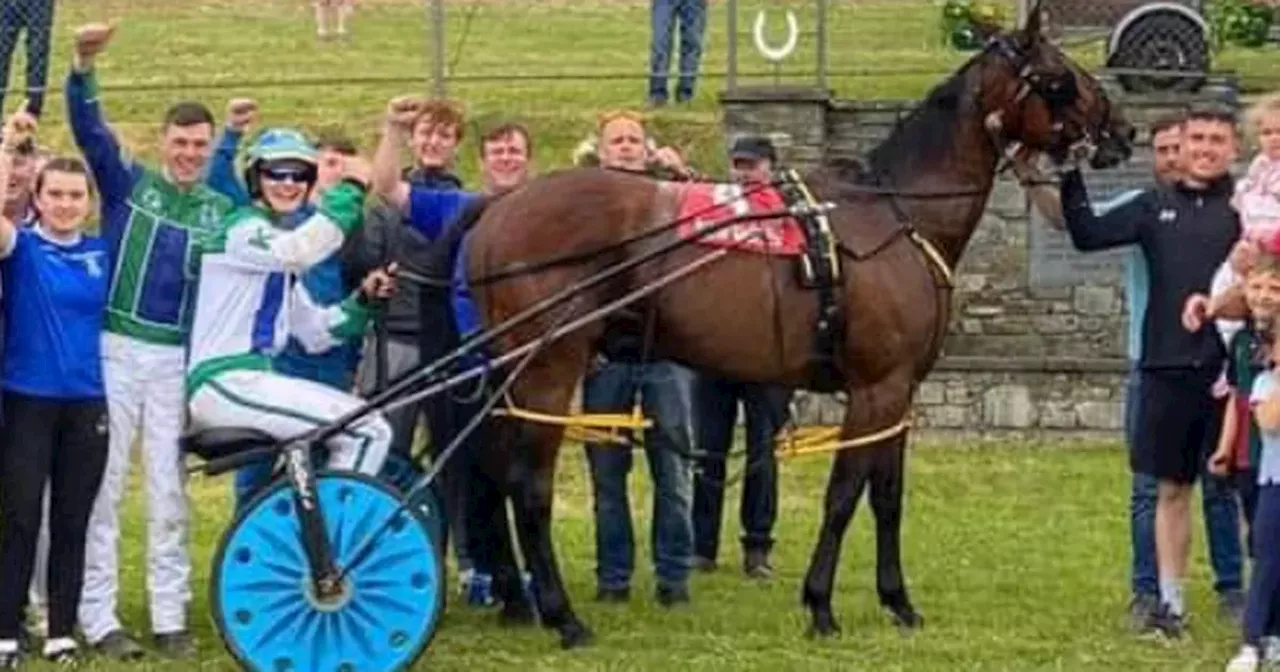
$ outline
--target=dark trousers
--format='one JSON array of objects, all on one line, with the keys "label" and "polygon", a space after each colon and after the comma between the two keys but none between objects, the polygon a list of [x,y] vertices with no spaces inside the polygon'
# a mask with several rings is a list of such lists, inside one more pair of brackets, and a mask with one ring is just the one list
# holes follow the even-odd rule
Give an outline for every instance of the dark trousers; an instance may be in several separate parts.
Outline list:
[{"label": "dark trousers", "polygon": [[1244,619],[1244,642],[1257,646],[1264,635],[1276,633],[1275,624],[1280,607],[1280,485],[1265,485],[1258,488],[1257,507],[1252,526],[1253,542],[1255,546],[1255,557]]},{"label": "dark trousers", "polygon": [[105,402],[44,399],[7,392],[3,394],[5,425],[0,444],[0,586],[0,639],[13,640],[19,636],[21,613],[33,570],[37,534],[40,528],[43,489],[47,480],[50,488],[49,638],[71,637],[75,625],[83,581],[87,529],[91,510],[102,480],[108,453],[108,426]]},{"label": "dark trousers", "polygon": [[[670,362],[629,363],[609,362],[584,378],[582,404],[584,413],[628,413],[638,393],[644,414],[654,425],[644,432],[644,447],[653,483],[652,552],[658,584],[673,587],[685,585],[692,566],[692,464],[687,457],[692,451],[694,440],[692,398],[695,375],[691,370]],[[627,481],[634,459],[630,448],[587,443],[586,448],[593,488],[596,535],[598,588],[609,590],[629,588],[635,560],[635,545]]]},{"label": "dark trousers", "polygon": [[9,87],[9,66],[21,32],[26,30],[26,85],[28,92],[28,112],[38,117],[42,114],[50,56],[50,42],[55,0],[4,0],[0,5],[0,110],[3,110],[3,89]]},{"label": "dark trousers", "polygon": [[[457,400],[473,390],[464,384],[463,388],[448,391],[385,414],[394,434],[391,450],[408,458],[412,457],[415,431],[420,420],[425,420],[429,432],[432,455],[438,455],[472,416],[474,404],[461,403]],[[460,569],[470,569],[473,563],[468,555],[466,506],[466,476],[461,463],[469,451],[465,445],[457,451],[432,485],[447,519],[441,544],[447,546],[452,535],[454,551]],[[430,350],[421,348],[418,340],[390,337],[386,345],[388,381],[393,381],[416,368],[430,363],[441,356],[439,349],[450,341],[442,336]],[[378,352],[375,338],[366,342],[363,361],[357,374],[357,385],[363,396],[368,396],[375,390]]]},{"label": "dark trousers", "polygon": [[652,0],[651,11],[651,39],[649,96],[653,101],[665,102],[668,97],[668,72],[670,65],[672,45],[677,24],[680,28],[678,66],[679,70],[676,89],[676,100],[683,102],[692,99],[699,70],[704,45],[707,17],[707,0]]},{"label": "dark trousers", "polygon": [[779,386],[728,381],[701,377],[695,388],[695,421],[699,449],[706,454],[695,477],[693,512],[695,556],[712,560],[717,558],[725,492],[726,460],[732,446],[739,401],[744,407],[747,443],[746,470],[740,508],[743,549],[769,552],[773,543],[772,530],[776,521],[778,492],[775,436],[787,420],[791,390]]}]

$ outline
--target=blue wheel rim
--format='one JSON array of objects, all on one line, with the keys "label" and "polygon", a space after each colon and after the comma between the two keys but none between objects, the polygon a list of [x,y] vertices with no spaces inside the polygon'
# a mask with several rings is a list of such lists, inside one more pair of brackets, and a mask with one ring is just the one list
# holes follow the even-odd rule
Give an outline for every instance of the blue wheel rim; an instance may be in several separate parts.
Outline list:
[{"label": "blue wheel rim", "polygon": [[442,570],[436,545],[426,526],[407,510],[396,512],[402,502],[393,489],[373,479],[348,474],[319,476],[316,491],[326,516],[326,525],[338,566],[346,566],[360,546],[393,516],[395,521],[379,537],[368,556],[347,575],[348,597],[337,604],[321,605],[311,597],[309,573],[291,489],[282,482],[254,501],[226,534],[214,563],[212,596],[216,624],[230,652],[249,669],[276,672],[368,672],[405,669],[419,656],[435,633],[443,603]]},{"label": "blue wheel rim", "polygon": [[[409,492],[413,487],[425,474],[417,463],[398,453],[389,453],[380,476],[385,481],[392,485],[403,495]],[[442,548],[442,537],[444,533],[444,518],[438,495],[434,488],[429,487],[415,495],[418,505],[418,511],[432,536],[437,548]]]}]

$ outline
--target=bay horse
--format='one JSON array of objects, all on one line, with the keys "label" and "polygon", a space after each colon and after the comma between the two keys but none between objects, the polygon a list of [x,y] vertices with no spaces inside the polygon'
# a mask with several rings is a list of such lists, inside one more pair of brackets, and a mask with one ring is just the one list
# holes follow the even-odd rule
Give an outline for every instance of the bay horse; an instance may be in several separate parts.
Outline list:
[{"label": "bay horse", "polygon": [[[1088,146],[1093,168],[1111,167],[1128,158],[1134,132],[1108,100],[1099,83],[1041,35],[1037,7],[1021,31],[991,34],[987,46],[932,92],[859,167],[824,165],[804,177],[817,199],[837,205],[828,218],[845,265],[837,292],[843,318],[837,365],[847,398],[841,436],[853,440],[896,426],[904,428],[862,447],[836,452],[825,497],[821,529],[801,593],[817,636],[840,632],[832,607],[833,583],[843,535],[867,487],[876,525],[876,575],[879,600],[901,627],[916,628],[924,622],[909,598],[900,558],[905,426],[915,389],[934,364],[949,323],[950,275],[980,220],[1002,158],[1014,146],[1043,154],[1061,164]],[[636,238],[674,219],[677,205],[670,186],[641,176],[591,168],[544,175],[489,205],[469,232],[467,269],[484,322],[491,328],[577,281],[675,239],[673,233]],[[794,260],[755,254],[733,253],[646,298],[639,309],[651,317],[652,355],[730,379],[814,389],[814,326],[819,314],[814,291],[801,288],[793,273]],[[514,506],[519,546],[533,576],[534,605],[522,605],[513,583],[494,578],[509,617],[535,606],[544,626],[557,630],[565,648],[587,643],[593,636],[571,608],[556,561],[551,528],[554,472],[564,427],[498,420],[507,428],[493,431],[478,458]],[[520,407],[547,414],[566,414],[605,327],[596,323],[545,348],[513,384],[510,397]],[[704,255],[708,248],[690,243],[575,297],[577,315],[598,307]],[[503,352],[536,339],[555,325],[549,316],[522,325],[498,340],[492,351]],[[549,266],[538,261],[568,257],[576,262]],[[538,271],[516,275],[511,270],[531,267]]]}]

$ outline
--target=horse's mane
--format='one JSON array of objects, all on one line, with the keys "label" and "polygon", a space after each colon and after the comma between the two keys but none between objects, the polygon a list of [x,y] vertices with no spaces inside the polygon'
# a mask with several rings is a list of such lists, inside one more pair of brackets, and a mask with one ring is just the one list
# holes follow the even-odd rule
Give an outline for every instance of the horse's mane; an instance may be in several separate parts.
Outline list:
[{"label": "horse's mane", "polygon": [[909,157],[913,162],[928,163],[941,157],[942,153],[950,150],[951,145],[946,141],[961,109],[967,102],[971,92],[968,88],[968,76],[971,66],[976,62],[981,53],[972,58],[951,77],[931,90],[925,99],[909,113],[898,121],[888,137],[869,152],[865,161],[863,178],[875,178],[887,175],[897,162]]}]

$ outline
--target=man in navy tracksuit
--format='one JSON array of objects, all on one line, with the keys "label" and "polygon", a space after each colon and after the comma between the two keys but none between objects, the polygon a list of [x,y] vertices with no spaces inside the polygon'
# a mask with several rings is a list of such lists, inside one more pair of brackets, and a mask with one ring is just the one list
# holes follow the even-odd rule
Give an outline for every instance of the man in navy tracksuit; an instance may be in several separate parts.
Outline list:
[{"label": "man in navy tracksuit", "polygon": [[1134,472],[1157,478],[1156,541],[1160,602],[1150,624],[1168,637],[1182,636],[1184,605],[1182,586],[1189,554],[1191,492],[1194,483],[1217,440],[1224,407],[1211,393],[1211,386],[1222,370],[1225,350],[1211,323],[1193,332],[1181,328],[1182,305],[1191,294],[1207,292],[1213,275],[1241,234],[1239,219],[1229,203],[1234,187],[1227,170],[1236,156],[1236,126],[1231,111],[1207,107],[1190,112],[1183,124],[1181,152],[1183,174],[1176,184],[1151,190],[1099,216],[1093,212],[1079,171],[1069,171],[1062,180],[1063,215],[1074,245],[1083,252],[1137,244],[1147,262],[1150,278],[1149,301],[1142,328],[1143,346],[1138,366],[1143,394],[1138,403],[1131,463]]}]

